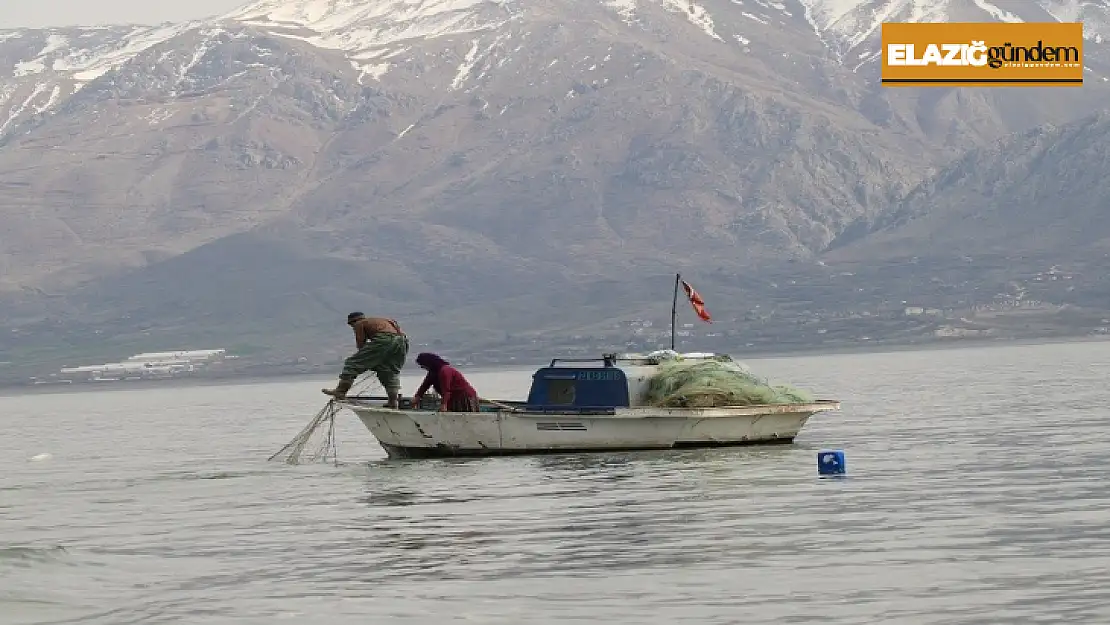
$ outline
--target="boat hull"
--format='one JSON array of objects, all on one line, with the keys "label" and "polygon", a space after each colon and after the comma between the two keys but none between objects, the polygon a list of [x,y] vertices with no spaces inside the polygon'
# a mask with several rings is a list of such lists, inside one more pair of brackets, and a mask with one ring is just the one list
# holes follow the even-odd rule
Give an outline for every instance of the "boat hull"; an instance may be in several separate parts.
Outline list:
[{"label": "boat hull", "polygon": [[532,412],[520,410],[505,410],[471,413],[459,413],[391,409],[351,402],[347,405],[358,417],[391,458],[420,458],[594,452],[778,444],[790,444],[813,414],[839,408],[838,402],[817,402],[808,404],[699,409],[660,409],[638,408],[617,410],[612,414],[584,414],[580,412]]}]

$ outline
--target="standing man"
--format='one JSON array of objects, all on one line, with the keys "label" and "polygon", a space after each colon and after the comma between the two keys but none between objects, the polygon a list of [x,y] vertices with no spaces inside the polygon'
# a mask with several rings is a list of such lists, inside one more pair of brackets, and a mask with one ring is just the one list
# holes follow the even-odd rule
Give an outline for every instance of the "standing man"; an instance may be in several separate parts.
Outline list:
[{"label": "standing man", "polygon": [[346,359],[336,389],[322,389],[322,392],[338,399],[343,399],[357,377],[365,371],[374,371],[388,394],[388,402],[384,407],[399,408],[400,386],[400,373],[405,363],[409,347],[408,339],[394,319],[375,317],[366,317],[360,311],[348,314],[347,323],[353,329],[358,351]]}]

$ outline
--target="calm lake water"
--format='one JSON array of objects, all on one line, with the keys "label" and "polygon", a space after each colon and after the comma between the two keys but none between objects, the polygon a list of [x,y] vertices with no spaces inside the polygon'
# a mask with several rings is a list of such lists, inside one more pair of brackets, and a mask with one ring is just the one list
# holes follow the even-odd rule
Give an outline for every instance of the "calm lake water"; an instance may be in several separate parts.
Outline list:
[{"label": "calm lake water", "polygon": [[[390,461],[349,411],[343,413],[338,430],[340,465],[291,466],[265,462],[326,403],[319,391],[332,378],[204,387],[145,388],[139,383],[79,392],[0,397],[0,623],[148,624],[161,623],[446,623],[923,623],[1110,622],[1110,389],[1110,343],[747,360],[755,372],[844,401],[842,412],[815,417],[792,446],[703,451],[630,453],[447,461]],[[473,373],[470,378],[484,396],[523,398],[530,371]],[[826,446],[846,450],[849,477],[818,479],[815,453]],[[410,395],[417,381],[411,371],[404,390]]]}]

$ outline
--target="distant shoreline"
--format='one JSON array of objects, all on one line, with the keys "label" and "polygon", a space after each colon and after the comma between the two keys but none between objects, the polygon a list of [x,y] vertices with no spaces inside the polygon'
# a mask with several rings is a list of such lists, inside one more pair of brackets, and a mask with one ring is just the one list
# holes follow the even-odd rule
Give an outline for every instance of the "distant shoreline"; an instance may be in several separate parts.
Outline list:
[{"label": "distant shoreline", "polygon": [[1091,343],[1110,342],[1110,335],[1102,336],[1086,336],[1015,339],[980,338],[967,338],[932,341],[920,343],[885,343],[879,342],[854,346],[832,346],[814,349],[758,352],[749,356],[733,354],[734,358],[750,360],[764,360],[810,356],[895,353],[904,352],[920,352],[995,347],[1017,347],[1057,345],[1081,343]]},{"label": "distant shoreline", "polygon": [[[1110,335],[1019,339],[965,338],[950,340],[937,340],[919,343],[889,343],[861,341],[857,344],[781,350],[723,351],[739,361],[753,361],[848,355],[903,353],[966,349],[1020,347],[1110,342]],[[48,384],[0,383],[0,397],[21,395],[71,393],[107,390],[130,390],[156,388],[183,388],[207,386],[220,386],[275,382],[285,378],[329,380],[335,375],[326,372],[275,372],[271,373],[231,373],[221,377],[202,376],[167,379],[94,382],[52,383]],[[465,371],[474,373],[519,370],[531,370],[549,364],[551,357],[524,360],[513,364],[494,364],[466,366]],[[677,346],[677,351],[683,351],[682,346]],[[340,367],[336,365],[336,375]]]}]

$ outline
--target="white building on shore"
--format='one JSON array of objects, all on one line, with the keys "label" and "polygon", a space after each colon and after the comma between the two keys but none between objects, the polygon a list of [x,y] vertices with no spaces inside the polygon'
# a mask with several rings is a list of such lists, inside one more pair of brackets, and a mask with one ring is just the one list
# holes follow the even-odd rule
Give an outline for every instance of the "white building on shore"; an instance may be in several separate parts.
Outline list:
[{"label": "white building on shore", "polygon": [[195,362],[207,362],[221,360],[226,357],[226,349],[212,349],[208,350],[189,350],[169,352],[150,352],[137,354],[128,358],[126,362],[159,362],[172,361]]},{"label": "white building on shore", "polygon": [[143,353],[134,355],[123,361],[118,362],[62,368],[59,373],[49,377],[57,381],[111,381],[145,379],[164,379],[192,373],[210,364],[229,358],[226,353],[226,349],[212,349],[208,350],[187,350]]}]

